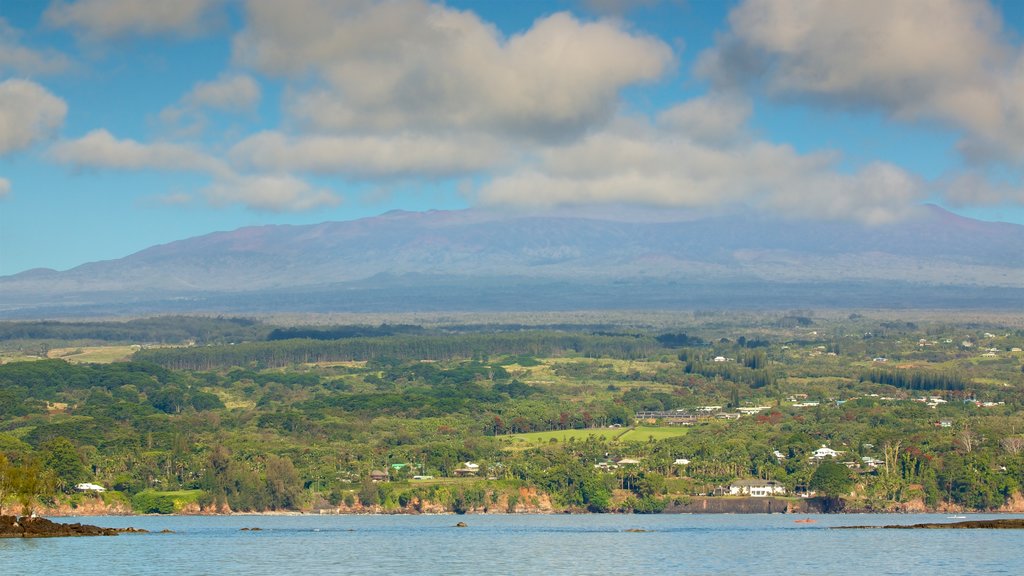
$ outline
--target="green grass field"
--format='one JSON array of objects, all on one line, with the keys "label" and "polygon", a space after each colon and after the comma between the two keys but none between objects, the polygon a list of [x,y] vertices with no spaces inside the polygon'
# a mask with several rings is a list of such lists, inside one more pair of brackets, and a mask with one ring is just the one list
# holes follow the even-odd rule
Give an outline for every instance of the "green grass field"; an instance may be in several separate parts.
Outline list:
[{"label": "green grass field", "polygon": [[592,436],[606,441],[627,442],[641,442],[646,441],[652,437],[657,440],[681,436],[687,434],[687,429],[682,427],[663,427],[639,426],[634,428],[602,428],[575,430],[565,430],[515,434],[508,437],[513,445],[523,446],[549,443],[553,440],[560,442],[567,442],[571,439],[578,442],[585,440]]},{"label": "green grass field", "polygon": [[60,358],[70,362],[81,363],[95,363],[102,364],[128,360],[133,353],[137,350],[138,346],[104,346],[55,349],[50,351],[48,355],[51,358]]}]

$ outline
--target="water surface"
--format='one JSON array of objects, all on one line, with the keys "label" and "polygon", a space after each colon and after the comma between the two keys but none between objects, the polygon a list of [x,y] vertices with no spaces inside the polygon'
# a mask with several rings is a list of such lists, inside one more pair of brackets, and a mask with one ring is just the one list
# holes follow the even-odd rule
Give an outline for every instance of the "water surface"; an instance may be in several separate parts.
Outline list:
[{"label": "water surface", "polygon": [[[116,517],[55,519],[114,527],[134,526],[154,531],[173,530],[175,534],[125,534],[114,537],[0,540],[0,574],[103,575],[155,574],[235,574],[247,576],[297,574],[434,574],[457,575],[506,574],[790,574],[1024,574],[1023,532],[1012,530],[829,530],[833,526],[907,524],[948,520],[945,515],[636,515],[385,516],[236,516],[216,517]],[[968,519],[1005,518],[1014,516],[968,515]],[[815,518],[814,524],[797,524],[795,518]],[[454,528],[457,521],[467,522],[468,528]],[[259,526],[260,531],[240,530]]]}]

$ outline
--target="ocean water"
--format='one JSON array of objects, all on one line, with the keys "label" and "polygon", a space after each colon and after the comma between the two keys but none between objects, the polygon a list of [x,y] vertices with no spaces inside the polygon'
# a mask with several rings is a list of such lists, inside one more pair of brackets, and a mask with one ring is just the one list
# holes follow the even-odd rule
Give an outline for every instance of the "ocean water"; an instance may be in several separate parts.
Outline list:
[{"label": "ocean water", "polygon": [[[235,516],[217,517],[128,517],[64,518],[57,521],[175,531],[171,534],[124,534],[113,537],[38,539],[0,539],[0,575],[186,575],[401,574],[479,575],[486,574],[654,574],[663,575],[778,574],[795,575],[850,574],[1024,574],[1024,532],[1013,530],[831,530],[836,526],[873,526],[948,521],[943,515],[655,515],[368,516]],[[1014,516],[968,515],[968,519],[1005,518]],[[796,518],[814,518],[813,524],[794,523]],[[461,520],[467,528],[453,527]],[[261,531],[241,531],[257,526]]]}]

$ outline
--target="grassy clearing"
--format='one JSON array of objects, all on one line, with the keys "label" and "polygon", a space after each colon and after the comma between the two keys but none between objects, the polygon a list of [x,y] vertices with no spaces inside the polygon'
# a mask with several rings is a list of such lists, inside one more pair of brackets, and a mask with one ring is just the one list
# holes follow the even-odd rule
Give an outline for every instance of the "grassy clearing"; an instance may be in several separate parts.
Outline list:
[{"label": "grassy clearing", "polygon": [[660,440],[683,436],[688,433],[688,428],[682,427],[661,427],[639,426],[627,431],[624,435],[619,438],[619,441],[626,441],[633,442],[646,441],[653,437],[656,440]]},{"label": "grassy clearing", "polygon": [[593,437],[607,441],[620,442],[638,442],[647,441],[652,437],[657,440],[682,436],[687,433],[687,429],[680,427],[667,427],[640,426],[633,428],[602,428],[571,430],[563,430],[516,434],[508,437],[512,446],[524,446],[549,443],[553,440],[557,442],[580,441]]},{"label": "grassy clearing", "polygon": [[48,358],[58,358],[75,363],[90,363],[103,364],[128,360],[133,353],[138,350],[139,346],[123,345],[118,346],[79,347],[73,348],[58,348],[50,350],[48,354]]}]

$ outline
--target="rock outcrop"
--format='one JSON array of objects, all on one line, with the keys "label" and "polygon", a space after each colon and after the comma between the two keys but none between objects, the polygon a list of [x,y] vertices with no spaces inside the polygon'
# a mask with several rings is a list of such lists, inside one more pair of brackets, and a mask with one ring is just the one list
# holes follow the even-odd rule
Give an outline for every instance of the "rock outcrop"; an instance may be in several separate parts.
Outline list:
[{"label": "rock outcrop", "polygon": [[77,523],[70,524],[58,523],[39,517],[25,517],[17,518],[13,516],[0,516],[0,537],[7,538],[19,538],[65,537],[80,536],[113,536],[119,534],[122,530],[94,526]]}]

